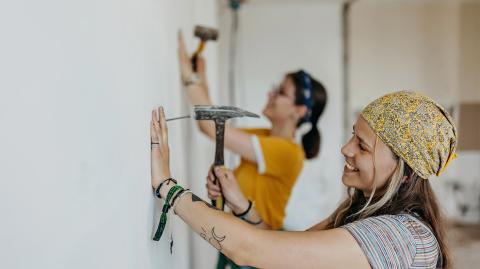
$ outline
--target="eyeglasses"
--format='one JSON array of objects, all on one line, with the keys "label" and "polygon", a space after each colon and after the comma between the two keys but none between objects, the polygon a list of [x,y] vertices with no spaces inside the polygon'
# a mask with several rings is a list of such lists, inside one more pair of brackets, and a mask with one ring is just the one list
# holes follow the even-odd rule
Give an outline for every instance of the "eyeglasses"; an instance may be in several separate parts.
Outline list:
[{"label": "eyeglasses", "polygon": [[275,95],[284,96],[288,97],[288,96],[285,92],[284,88],[276,84],[272,84],[271,92]]}]

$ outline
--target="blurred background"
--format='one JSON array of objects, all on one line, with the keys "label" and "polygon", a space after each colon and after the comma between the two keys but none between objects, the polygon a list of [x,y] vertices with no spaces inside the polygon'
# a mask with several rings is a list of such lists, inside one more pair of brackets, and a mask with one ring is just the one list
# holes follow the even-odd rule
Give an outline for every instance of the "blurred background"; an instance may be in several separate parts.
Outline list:
[{"label": "blurred background", "polygon": [[[480,86],[480,0],[256,0],[233,2],[224,0],[90,0],[76,1],[44,0],[0,1],[0,213],[0,268],[214,268],[217,252],[176,218],[174,222],[175,247],[171,256],[168,240],[152,241],[151,236],[158,218],[160,205],[152,197],[150,188],[149,110],[158,105],[165,106],[167,117],[189,114],[190,108],[180,83],[176,51],[178,30],[183,31],[189,51],[193,51],[199,41],[192,34],[196,24],[219,28],[219,41],[208,43],[205,55],[211,97],[215,103],[234,105],[260,114],[273,83],[278,83],[287,72],[303,68],[325,85],[329,98],[325,113],[319,123],[323,141],[319,157],[306,163],[288,204],[285,228],[289,230],[304,230],[328,216],[346,193],[340,179],[344,162],[339,150],[347,139],[358,112],[372,100],[388,92],[403,89],[414,89],[429,95],[449,110],[456,121],[459,135],[458,157],[441,177],[431,181],[449,222],[448,234],[456,268],[470,268],[480,262]],[[206,200],[205,175],[213,159],[214,145],[198,131],[194,121],[169,122],[172,171],[176,178]],[[269,126],[266,119],[239,119],[233,123],[239,126]],[[238,161],[235,156],[227,155],[227,166],[234,167]]]}]

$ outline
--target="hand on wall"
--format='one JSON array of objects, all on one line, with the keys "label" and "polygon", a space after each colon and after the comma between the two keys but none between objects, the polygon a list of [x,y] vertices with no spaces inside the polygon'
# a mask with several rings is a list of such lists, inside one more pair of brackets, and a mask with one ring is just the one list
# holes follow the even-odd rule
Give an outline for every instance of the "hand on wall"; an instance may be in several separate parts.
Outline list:
[{"label": "hand on wall", "polygon": [[156,110],[152,110],[151,121],[150,125],[151,145],[151,181],[152,187],[156,189],[164,179],[170,178],[169,157],[168,136],[168,132],[163,107],[158,107],[158,115]]}]

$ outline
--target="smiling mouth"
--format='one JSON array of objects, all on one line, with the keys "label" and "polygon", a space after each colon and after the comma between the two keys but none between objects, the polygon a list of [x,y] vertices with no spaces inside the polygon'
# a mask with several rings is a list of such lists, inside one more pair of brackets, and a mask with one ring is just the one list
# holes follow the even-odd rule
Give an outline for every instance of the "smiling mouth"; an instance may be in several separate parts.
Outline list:
[{"label": "smiling mouth", "polygon": [[347,171],[353,172],[357,172],[360,170],[351,165],[346,161],[345,163],[345,167]]}]

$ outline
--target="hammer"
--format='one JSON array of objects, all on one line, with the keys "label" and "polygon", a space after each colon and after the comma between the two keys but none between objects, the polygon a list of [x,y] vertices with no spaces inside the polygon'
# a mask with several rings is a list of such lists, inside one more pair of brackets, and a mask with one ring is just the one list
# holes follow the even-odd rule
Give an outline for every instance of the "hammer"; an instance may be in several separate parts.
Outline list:
[{"label": "hammer", "polygon": [[218,37],[218,30],[211,28],[203,26],[198,26],[198,24],[195,28],[194,32],[194,36],[200,38],[200,42],[196,50],[191,59],[193,71],[196,72],[197,70],[197,59],[200,55],[204,49],[205,45],[205,43],[209,40],[211,40],[216,41]]},{"label": "hammer", "polygon": [[[215,124],[216,136],[216,145],[214,163],[215,166],[224,166],[224,138],[225,124],[226,120],[231,118],[242,117],[253,117],[258,118],[260,117],[256,114],[231,106],[218,106],[196,105],[194,108],[194,118],[197,120],[213,120]],[[221,209],[224,210],[224,197],[222,192],[222,198],[220,206]],[[217,201],[213,199],[212,205],[217,208]],[[217,180],[216,177],[214,183],[216,184]]]}]

